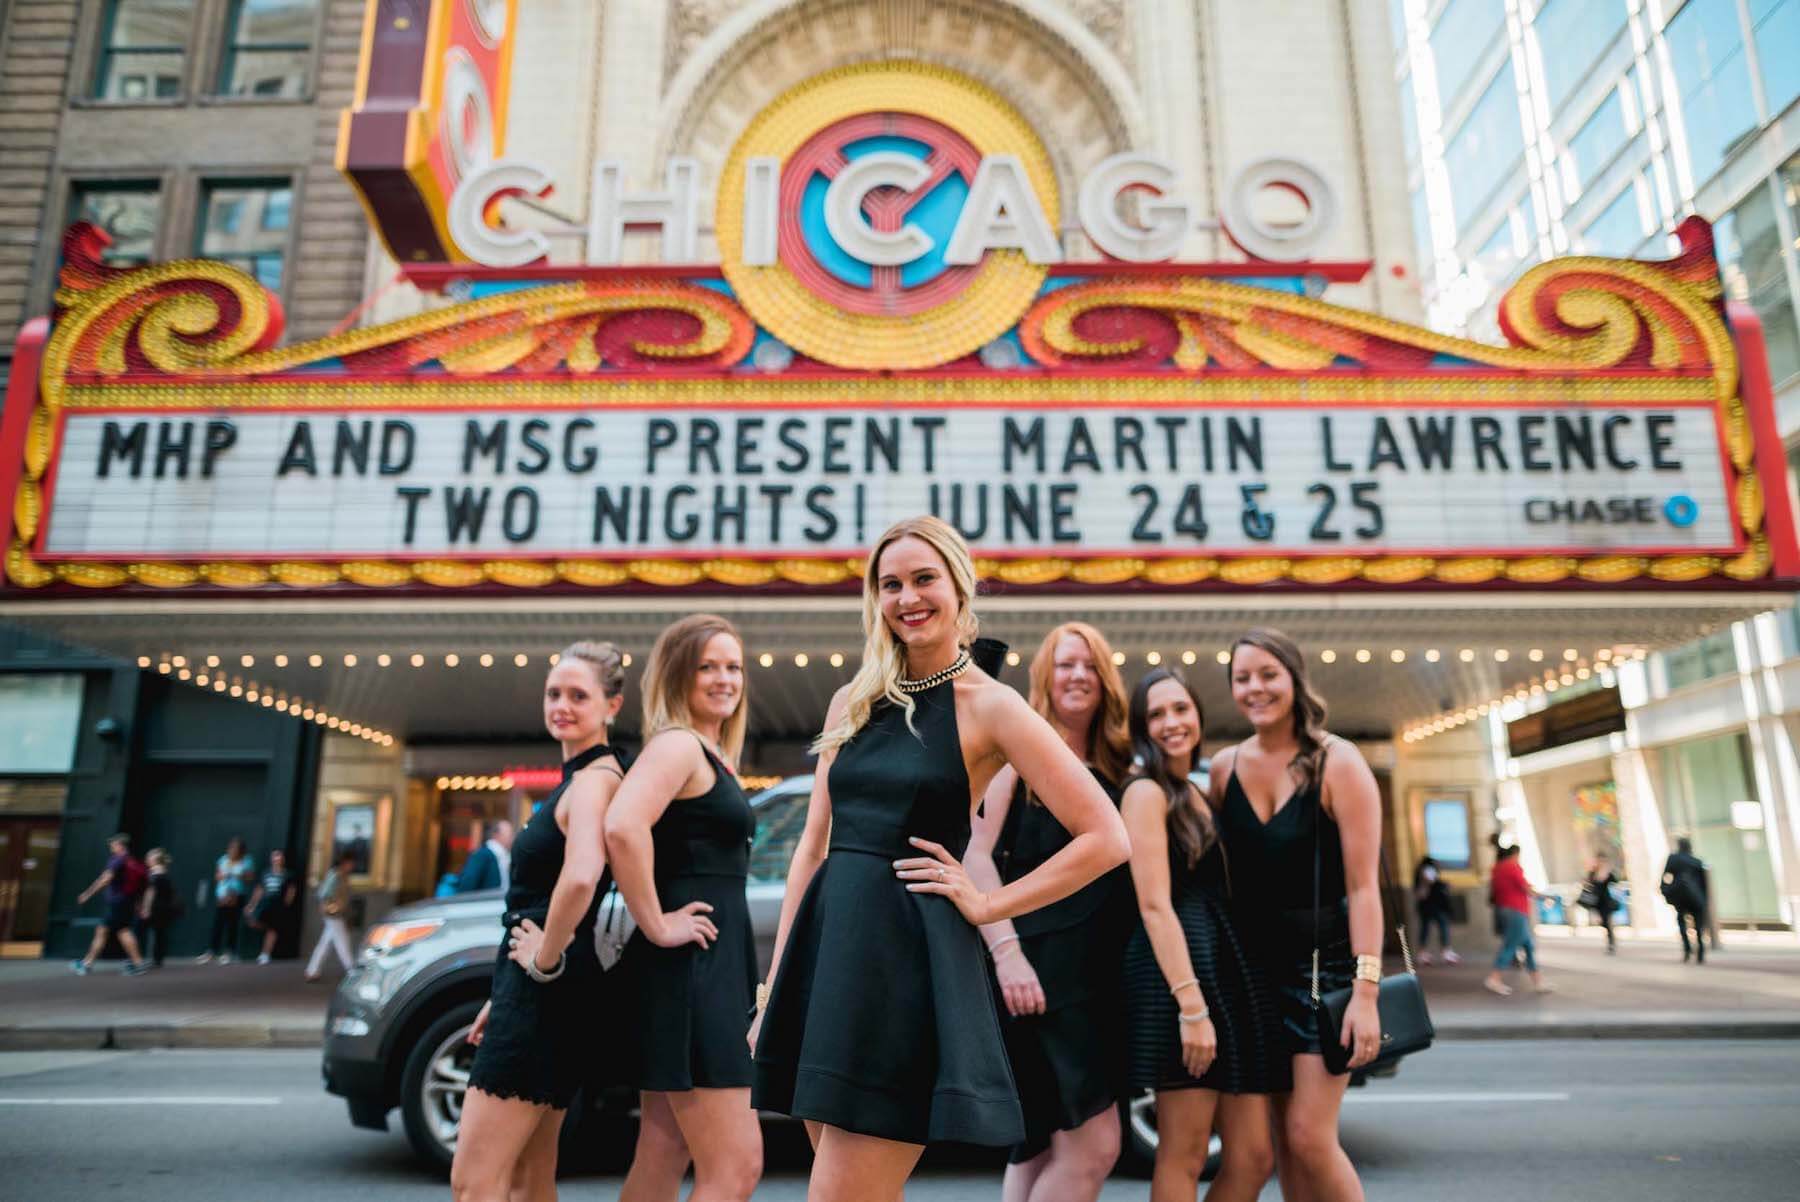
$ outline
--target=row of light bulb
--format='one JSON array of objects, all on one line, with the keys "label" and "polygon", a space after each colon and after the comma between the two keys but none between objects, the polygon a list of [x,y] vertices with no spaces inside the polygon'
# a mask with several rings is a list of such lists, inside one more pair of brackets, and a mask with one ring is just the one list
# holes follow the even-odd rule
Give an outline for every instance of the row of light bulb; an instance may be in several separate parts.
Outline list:
[{"label": "row of light bulb", "polygon": [[[298,666],[299,659],[276,653],[269,660],[275,668]],[[326,657],[317,652],[304,657],[305,666],[316,669],[325,667]],[[385,668],[392,666],[398,659],[385,651],[372,658],[376,667]],[[482,653],[470,661],[484,668],[494,667],[498,659],[491,653]],[[412,668],[423,668],[429,660],[426,654],[414,652],[406,658]],[[355,669],[363,661],[356,653],[344,653],[341,657],[342,666]],[[463,657],[457,653],[447,653],[441,658],[444,666],[454,668],[462,665]],[[167,657],[166,662],[178,669],[191,667],[186,656],[175,654]],[[219,669],[223,661],[219,654],[208,654],[203,659],[206,669]],[[250,669],[256,665],[258,659],[252,654],[244,654],[236,658],[241,668]],[[531,656],[521,652],[511,656],[514,667],[523,668],[530,664]],[[546,659],[552,667],[560,661],[560,654],[552,653]],[[139,667],[150,667],[150,656],[139,656]],[[633,657],[627,653],[622,656],[623,666],[631,667]]]},{"label": "row of light bulb", "polygon": [[385,747],[392,747],[395,741],[392,735],[371,726],[351,721],[284,692],[273,692],[253,680],[247,682],[235,675],[228,679],[218,671],[218,656],[207,656],[211,670],[190,667],[184,657],[177,656],[154,662],[147,656],[139,656],[137,662],[138,668],[148,670],[154,666],[158,673],[195,686],[295,717]]},{"label": "row of light bulb", "polygon": [[1600,675],[1602,686],[1610,686],[1613,665],[1629,661],[1643,661],[1647,656],[1646,649],[1638,648],[1626,653],[1616,653],[1604,648],[1596,658],[1601,661],[1592,667],[1578,657],[1573,664],[1565,662],[1562,671],[1546,670],[1541,678],[1519,686],[1491,701],[1447,712],[1408,728],[1401,736],[1405,743],[1416,743],[1485,717],[1494,709],[1510,701],[1524,704],[1535,698],[1540,698]]},{"label": "row of light bulb", "polygon": [[468,791],[509,791],[515,787],[514,777],[508,776],[459,776],[441,776],[436,779],[436,785],[439,790]]}]

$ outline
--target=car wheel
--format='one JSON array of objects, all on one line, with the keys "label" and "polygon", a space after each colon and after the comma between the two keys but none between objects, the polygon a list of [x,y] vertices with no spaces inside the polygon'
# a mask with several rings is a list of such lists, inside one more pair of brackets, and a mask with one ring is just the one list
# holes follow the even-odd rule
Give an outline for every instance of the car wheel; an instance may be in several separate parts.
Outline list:
[{"label": "car wheel", "polygon": [[[1129,1176],[1148,1179],[1152,1173],[1159,1139],[1156,1123],[1155,1092],[1143,1089],[1120,1103],[1122,1143],[1118,1169]],[[1210,1180],[1219,1170],[1222,1145],[1219,1135],[1215,1131],[1210,1138],[1207,1163],[1202,1174],[1202,1180]]]},{"label": "car wheel", "polygon": [[401,1108],[406,1136],[420,1161],[447,1177],[453,1157],[474,1049],[466,1040],[483,1003],[471,1000],[451,1009],[426,1028],[407,1055],[401,1079]]}]

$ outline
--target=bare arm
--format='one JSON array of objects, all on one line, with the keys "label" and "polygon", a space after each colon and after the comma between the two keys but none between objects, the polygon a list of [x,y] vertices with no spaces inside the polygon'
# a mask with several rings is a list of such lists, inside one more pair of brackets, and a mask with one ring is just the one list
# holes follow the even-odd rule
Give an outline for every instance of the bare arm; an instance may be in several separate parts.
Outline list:
[{"label": "bare arm", "polygon": [[609,804],[621,782],[616,769],[595,764],[576,773],[559,805],[566,842],[564,861],[552,891],[539,942],[529,949],[540,971],[551,971],[574,937],[575,929],[591,904],[606,862],[603,826]]},{"label": "bare arm", "polygon": [[109,870],[101,873],[87,889],[78,896],[78,904],[85,904],[88,900],[111,882],[113,873]]},{"label": "bare arm", "polygon": [[624,782],[618,787],[605,811],[604,834],[615,877],[633,918],[651,941],[662,946],[668,932],[654,877],[654,842],[651,829],[706,765],[697,737],[687,731],[667,730],[653,737],[633,764]]},{"label": "bare arm", "polygon": [[[1323,798],[1329,799],[1331,815],[1340,828],[1352,950],[1355,954],[1380,956],[1383,948],[1383,910],[1377,877],[1381,840],[1381,816],[1378,786],[1364,759],[1353,745],[1334,739],[1325,757]],[[1365,1023],[1378,1042],[1380,1021],[1375,1006],[1378,984],[1359,980],[1353,984],[1353,1005],[1346,1014],[1342,1043],[1347,1047],[1362,1043]],[[1373,1059],[1379,1044],[1354,1052],[1349,1064],[1355,1068]]]},{"label": "bare arm", "polygon": [[[996,773],[984,795],[983,803],[972,820],[970,839],[963,857],[963,865],[978,889],[988,892],[996,891],[1003,886],[994,855],[1009,812],[1018,778],[1017,771],[1007,764]],[[1016,936],[1011,919],[1003,918],[980,927],[982,936],[992,950],[996,940]]]},{"label": "bare arm", "polygon": [[[1137,897],[1139,911],[1158,966],[1170,988],[1195,979],[1190,951],[1172,903],[1165,796],[1155,781],[1140,779],[1128,786],[1121,805],[1122,818],[1131,842],[1130,870]],[[1174,993],[1182,1011],[1195,1011],[1207,1005],[1199,984],[1190,983]]]}]

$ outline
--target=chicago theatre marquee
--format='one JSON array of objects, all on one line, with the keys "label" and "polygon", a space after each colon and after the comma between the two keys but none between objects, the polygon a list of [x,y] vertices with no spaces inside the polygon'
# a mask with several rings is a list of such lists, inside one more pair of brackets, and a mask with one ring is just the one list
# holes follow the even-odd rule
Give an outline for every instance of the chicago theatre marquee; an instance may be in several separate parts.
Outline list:
[{"label": "chicago theatre marquee", "polygon": [[[903,55],[818,47],[816,62],[755,42],[757,4],[699,37],[711,69],[671,71],[741,97],[730,70],[754,74],[766,95],[753,111],[680,112],[656,131],[658,159],[539,155],[545,82],[522,48],[535,13],[505,4],[434,3],[429,22],[401,23],[381,0],[370,4],[357,106],[344,115],[338,156],[398,270],[430,298],[371,326],[284,344],[280,306],[251,279],[218,262],[105,267],[97,230],[70,230],[56,311],[21,338],[0,433],[6,565],[1,617],[40,636],[130,659],[171,695],[193,689],[317,731],[314,858],[366,795],[377,830],[371,888],[413,895],[444,867],[453,797],[484,792],[518,805],[551,756],[531,742],[547,656],[574,636],[611,638],[641,658],[672,615],[709,607],[739,621],[751,656],[752,774],[794,772],[830,694],[857,666],[860,555],[894,518],[931,510],[960,526],[979,554],[985,626],[1026,656],[1054,621],[1084,617],[1109,633],[1132,675],[1152,663],[1191,665],[1220,739],[1234,733],[1217,652],[1248,623],[1278,624],[1306,645],[1338,728],[1369,746],[1387,790],[1393,851],[1417,855],[1427,796],[1464,796],[1476,835],[1494,829],[1494,760],[1472,735],[1491,719],[1628,675],[1636,658],[1785,600],[1800,572],[1782,452],[1755,318],[1723,304],[1709,227],[1692,219],[1668,260],[1553,259],[1525,273],[1500,302],[1496,340],[1467,341],[1367,311],[1399,278],[1372,238],[1379,197],[1282,146],[1273,120],[1264,154],[1225,164],[1221,138],[1202,148],[1206,187],[1194,188],[1192,153],[1144,149],[1173,139],[1141,113],[1079,149],[1059,144],[1039,95],[924,16]],[[991,5],[1059,62],[1077,51],[1020,15],[1041,5]],[[852,41],[868,29],[845,17],[829,33]]]}]

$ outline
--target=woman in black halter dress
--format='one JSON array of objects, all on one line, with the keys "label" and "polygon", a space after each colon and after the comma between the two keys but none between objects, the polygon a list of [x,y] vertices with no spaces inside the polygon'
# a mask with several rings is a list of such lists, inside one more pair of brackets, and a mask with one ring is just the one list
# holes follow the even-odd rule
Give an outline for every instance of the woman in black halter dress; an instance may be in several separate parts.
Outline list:
[{"label": "woman in black halter dress", "polygon": [[607,725],[620,707],[624,678],[622,656],[611,644],[578,643],[564,650],[546,678],[545,725],[563,746],[562,780],[514,840],[504,922],[509,935],[497,958],[490,999],[477,1018],[468,1039],[476,1046],[451,1174],[452,1195],[460,1202],[501,1202],[510,1196],[553,1197],[558,1137],[565,1113],[593,1064],[593,1032],[605,1028],[609,994],[603,987],[593,936],[598,900],[605,888],[604,813],[623,773],[623,761],[606,740]]},{"label": "woman in black halter dress", "polygon": [[[1124,1017],[1118,987],[1124,943],[1135,917],[1128,869],[1119,868],[1068,897],[1043,908],[981,929],[999,986],[1001,1025],[1024,1116],[1027,1137],[1011,1149],[1002,1194],[1020,1202],[1094,1202],[1118,1158],[1122,1134],[1117,1105],[1124,1092]],[[1049,631],[1029,665],[1028,702],[1082,759],[1115,805],[1131,756],[1126,726],[1128,699],[1109,645],[1097,628],[1071,621]],[[996,775],[977,814],[964,864],[979,886],[990,888],[1024,878],[1068,844],[1070,835],[1009,767]]]},{"label": "woman in black halter dress", "polygon": [[[753,937],[745,893],[754,816],[728,759],[742,749],[745,722],[742,642],[728,621],[700,614],[667,627],[653,649],[644,679],[646,745],[607,814],[606,836],[620,890],[639,925],[620,966],[630,979],[636,1010],[618,1034],[632,1050],[643,1109],[639,1150],[684,1142],[693,1157],[697,1200],[748,1199],[761,1174],[761,1136],[755,1113],[749,1108],[750,1060],[746,1042],[756,971]],[[636,1160],[628,1190],[649,1187]]]},{"label": "woman in black halter dress", "polygon": [[[895,1198],[928,1141],[1010,1146],[1025,1134],[976,926],[1015,916],[1067,896],[1122,862],[1128,849],[1116,811],[1083,765],[1017,694],[970,666],[975,576],[967,548],[952,528],[936,518],[917,518],[890,527],[874,547],[865,573],[865,652],[857,677],[832,701],[806,826],[796,848],[776,944],[774,978],[752,1038],[756,1049],[754,1105],[812,1121],[816,1153],[808,1195],[812,1202]],[[1074,837],[1066,848],[1023,879],[984,895],[957,862],[968,840],[975,797],[1003,763],[1012,763]]]}]

